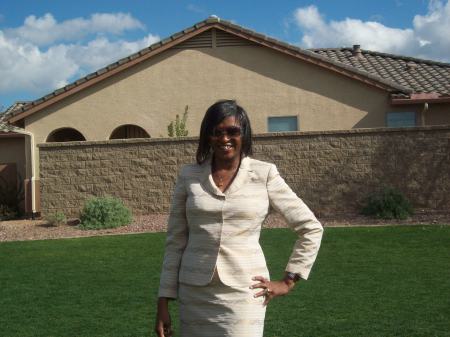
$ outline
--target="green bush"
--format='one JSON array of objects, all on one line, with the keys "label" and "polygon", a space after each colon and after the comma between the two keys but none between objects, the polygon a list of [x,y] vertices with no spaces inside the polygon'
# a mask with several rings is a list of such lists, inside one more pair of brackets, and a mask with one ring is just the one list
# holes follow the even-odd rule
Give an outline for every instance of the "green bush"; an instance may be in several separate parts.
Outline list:
[{"label": "green bush", "polygon": [[372,216],[377,218],[388,219],[405,219],[413,214],[413,209],[410,203],[404,195],[398,190],[391,188],[383,188],[382,190],[372,194],[367,198],[366,203],[362,210],[363,215]]},{"label": "green bush", "polygon": [[131,211],[126,207],[124,205],[121,200],[113,197],[99,197],[87,200],[82,211],[80,219],[81,221],[79,227],[83,229],[95,229],[114,228],[131,223],[132,219]]},{"label": "green bush", "polygon": [[55,213],[50,215],[46,217],[46,219],[49,225],[55,227],[66,224],[67,223],[67,219],[64,213],[62,212],[57,212]]}]

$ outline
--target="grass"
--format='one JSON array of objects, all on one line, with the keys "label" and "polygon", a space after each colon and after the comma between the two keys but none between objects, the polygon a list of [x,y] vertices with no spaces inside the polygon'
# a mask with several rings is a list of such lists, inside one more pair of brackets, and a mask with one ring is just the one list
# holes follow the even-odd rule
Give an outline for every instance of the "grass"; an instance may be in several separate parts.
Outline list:
[{"label": "grass", "polygon": [[[269,306],[266,318],[265,337],[340,336],[450,336],[450,226],[410,226],[406,227],[344,228],[327,228],[321,250],[309,281],[300,283],[288,296],[274,300]],[[165,234],[130,235],[24,242],[0,243],[0,336],[153,336],[155,305]],[[273,279],[281,275],[295,238],[291,231],[283,229],[270,229],[262,232],[262,243]],[[176,322],[176,306],[172,305],[173,317]]]}]

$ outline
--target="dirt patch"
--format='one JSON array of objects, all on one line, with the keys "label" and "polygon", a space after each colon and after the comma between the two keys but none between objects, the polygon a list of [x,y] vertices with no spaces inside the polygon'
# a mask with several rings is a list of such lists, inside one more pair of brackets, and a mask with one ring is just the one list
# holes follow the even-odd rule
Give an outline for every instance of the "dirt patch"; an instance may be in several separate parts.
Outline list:
[{"label": "dirt patch", "polygon": [[156,214],[149,216],[136,216],[132,224],[113,229],[91,230],[83,230],[77,227],[79,226],[64,225],[56,227],[49,226],[47,221],[43,220],[13,220],[0,222],[0,241],[12,241],[35,240],[55,239],[62,238],[84,237],[119,234],[125,234],[149,232],[162,232],[166,230],[167,215],[163,214]]},{"label": "dirt patch", "polygon": [[[16,220],[0,222],[0,241],[13,241],[36,240],[82,237],[125,234],[152,232],[163,232],[166,230],[167,214],[153,214],[151,215],[135,217],[133,223],[129,225],[113,229],[95,230],[82,230],[75,226],[66,225],[55,227],[49,226],[47,222],[43,220]],[[404,225],[432,225],[437,224],[450,225],[450,212],[423,212],[418,212],[412,217],[406,220],[376,220],[354,214],[330,218],[322,217],[318,218],[325,227],[367,226]],[[270,215],[264,225],[264,228],[284,228],[288,226],[280,215]]]}]

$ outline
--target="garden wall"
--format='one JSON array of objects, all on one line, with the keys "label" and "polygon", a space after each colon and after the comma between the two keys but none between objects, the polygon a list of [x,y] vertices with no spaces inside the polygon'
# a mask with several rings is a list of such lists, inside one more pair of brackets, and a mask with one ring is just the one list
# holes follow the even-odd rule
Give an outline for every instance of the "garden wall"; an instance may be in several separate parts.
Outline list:
[{"label": "garden wall", "polygon": [[[298,195],[319,215],[341,214],[358,211],[361,203],[369,193],[383,186],[392,186],[404,192],[416,208],[446,210],[450,209],[450,126],[390,129],[364,129],[332,132],[284,133],[258,135],[254,137],[254,158],[276,163],[283,177]],[[183,139],[158,139],[126,140],[39,144],[42,215],[60,211],[70,216],[77,216],[85,200],[93,196],[113,195],[119,197],[132,209],[134,214],[164,213],[168,211],[172,189],[179,169],[183,164],[193,162],[196,149],[197,139],[192,137]]]}]

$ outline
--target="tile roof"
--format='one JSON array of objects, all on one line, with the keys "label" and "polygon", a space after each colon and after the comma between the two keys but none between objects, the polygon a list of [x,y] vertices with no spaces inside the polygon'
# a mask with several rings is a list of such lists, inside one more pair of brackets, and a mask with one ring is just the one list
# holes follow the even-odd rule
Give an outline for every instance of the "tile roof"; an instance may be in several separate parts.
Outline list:
[{"label": "tile roof", "polygon": [[20,128],[12,125],[8,123],[2,122],[0,119],[0,135],[4,134],[19,133],[21,133],[18,131],[22,131],[24,130]]},{"label": "tile roof", "polygon": [[9,114],[13,114],[17,109],[17,111],[26,105],[30,103],[29,102],[23,101],[18,101],[13,104],[4,111],[0,113],[0,135],[10,135],[16,133],[22,133],[19,131],[23,131],[23,129],[19,127],[10,124],[6,122],[6,118]]},{"label": "tile roof", "polygon": [[[363,51],[364,59],[356,59],[351,56],[351,48],[329,49],[317,49],[307,50],[270,37],[213,16],[170,36],[152,45],[107,66],[31,102],[21,102],[25,104],[7,109],[3,119],[7,120],[51,100],[107,73],[112,73],[123,65],[131,64],[138,59],[159,50],[165,50],[166,45],[172,45],[178,41],[182,42],[194,32],[211,28],[225,29],[230,32],[258,43],[301,58],[346,74],[353,74],[356,78],[378,83],[389,88],[391,92],[402,97],[409,97],[410,93],[437,92],[446,96],[450,95],[449,78],[450,64],[436,62],[368,51]],[[404,72],[405,64],[410,61],[415,62],[418,66],[414,71]]]},{"label": "tile roof", "polygon": [[5,133],[13,131],[15,129],[11,125],[6,122],[7,116],[8,118],[11,114],[12,116],[16,110],[19,111],[19,109],[23,107],[29,103],[30,102],[18,101],[20,102],[16,102],[9,107],[5,110],[4,111],[0,111],[0,133]]},{"label": "tile roof", "polygon": [[415,58],[365,50],[361,50],[361,56],[354,56],[353,48],[324,48],[322,49],[309,49],[313,52],[317,54],[385,79],[393,81],[408,88],[412,89],[414,93],[436,93],[443,96],[450,96],[450,64]]}]

